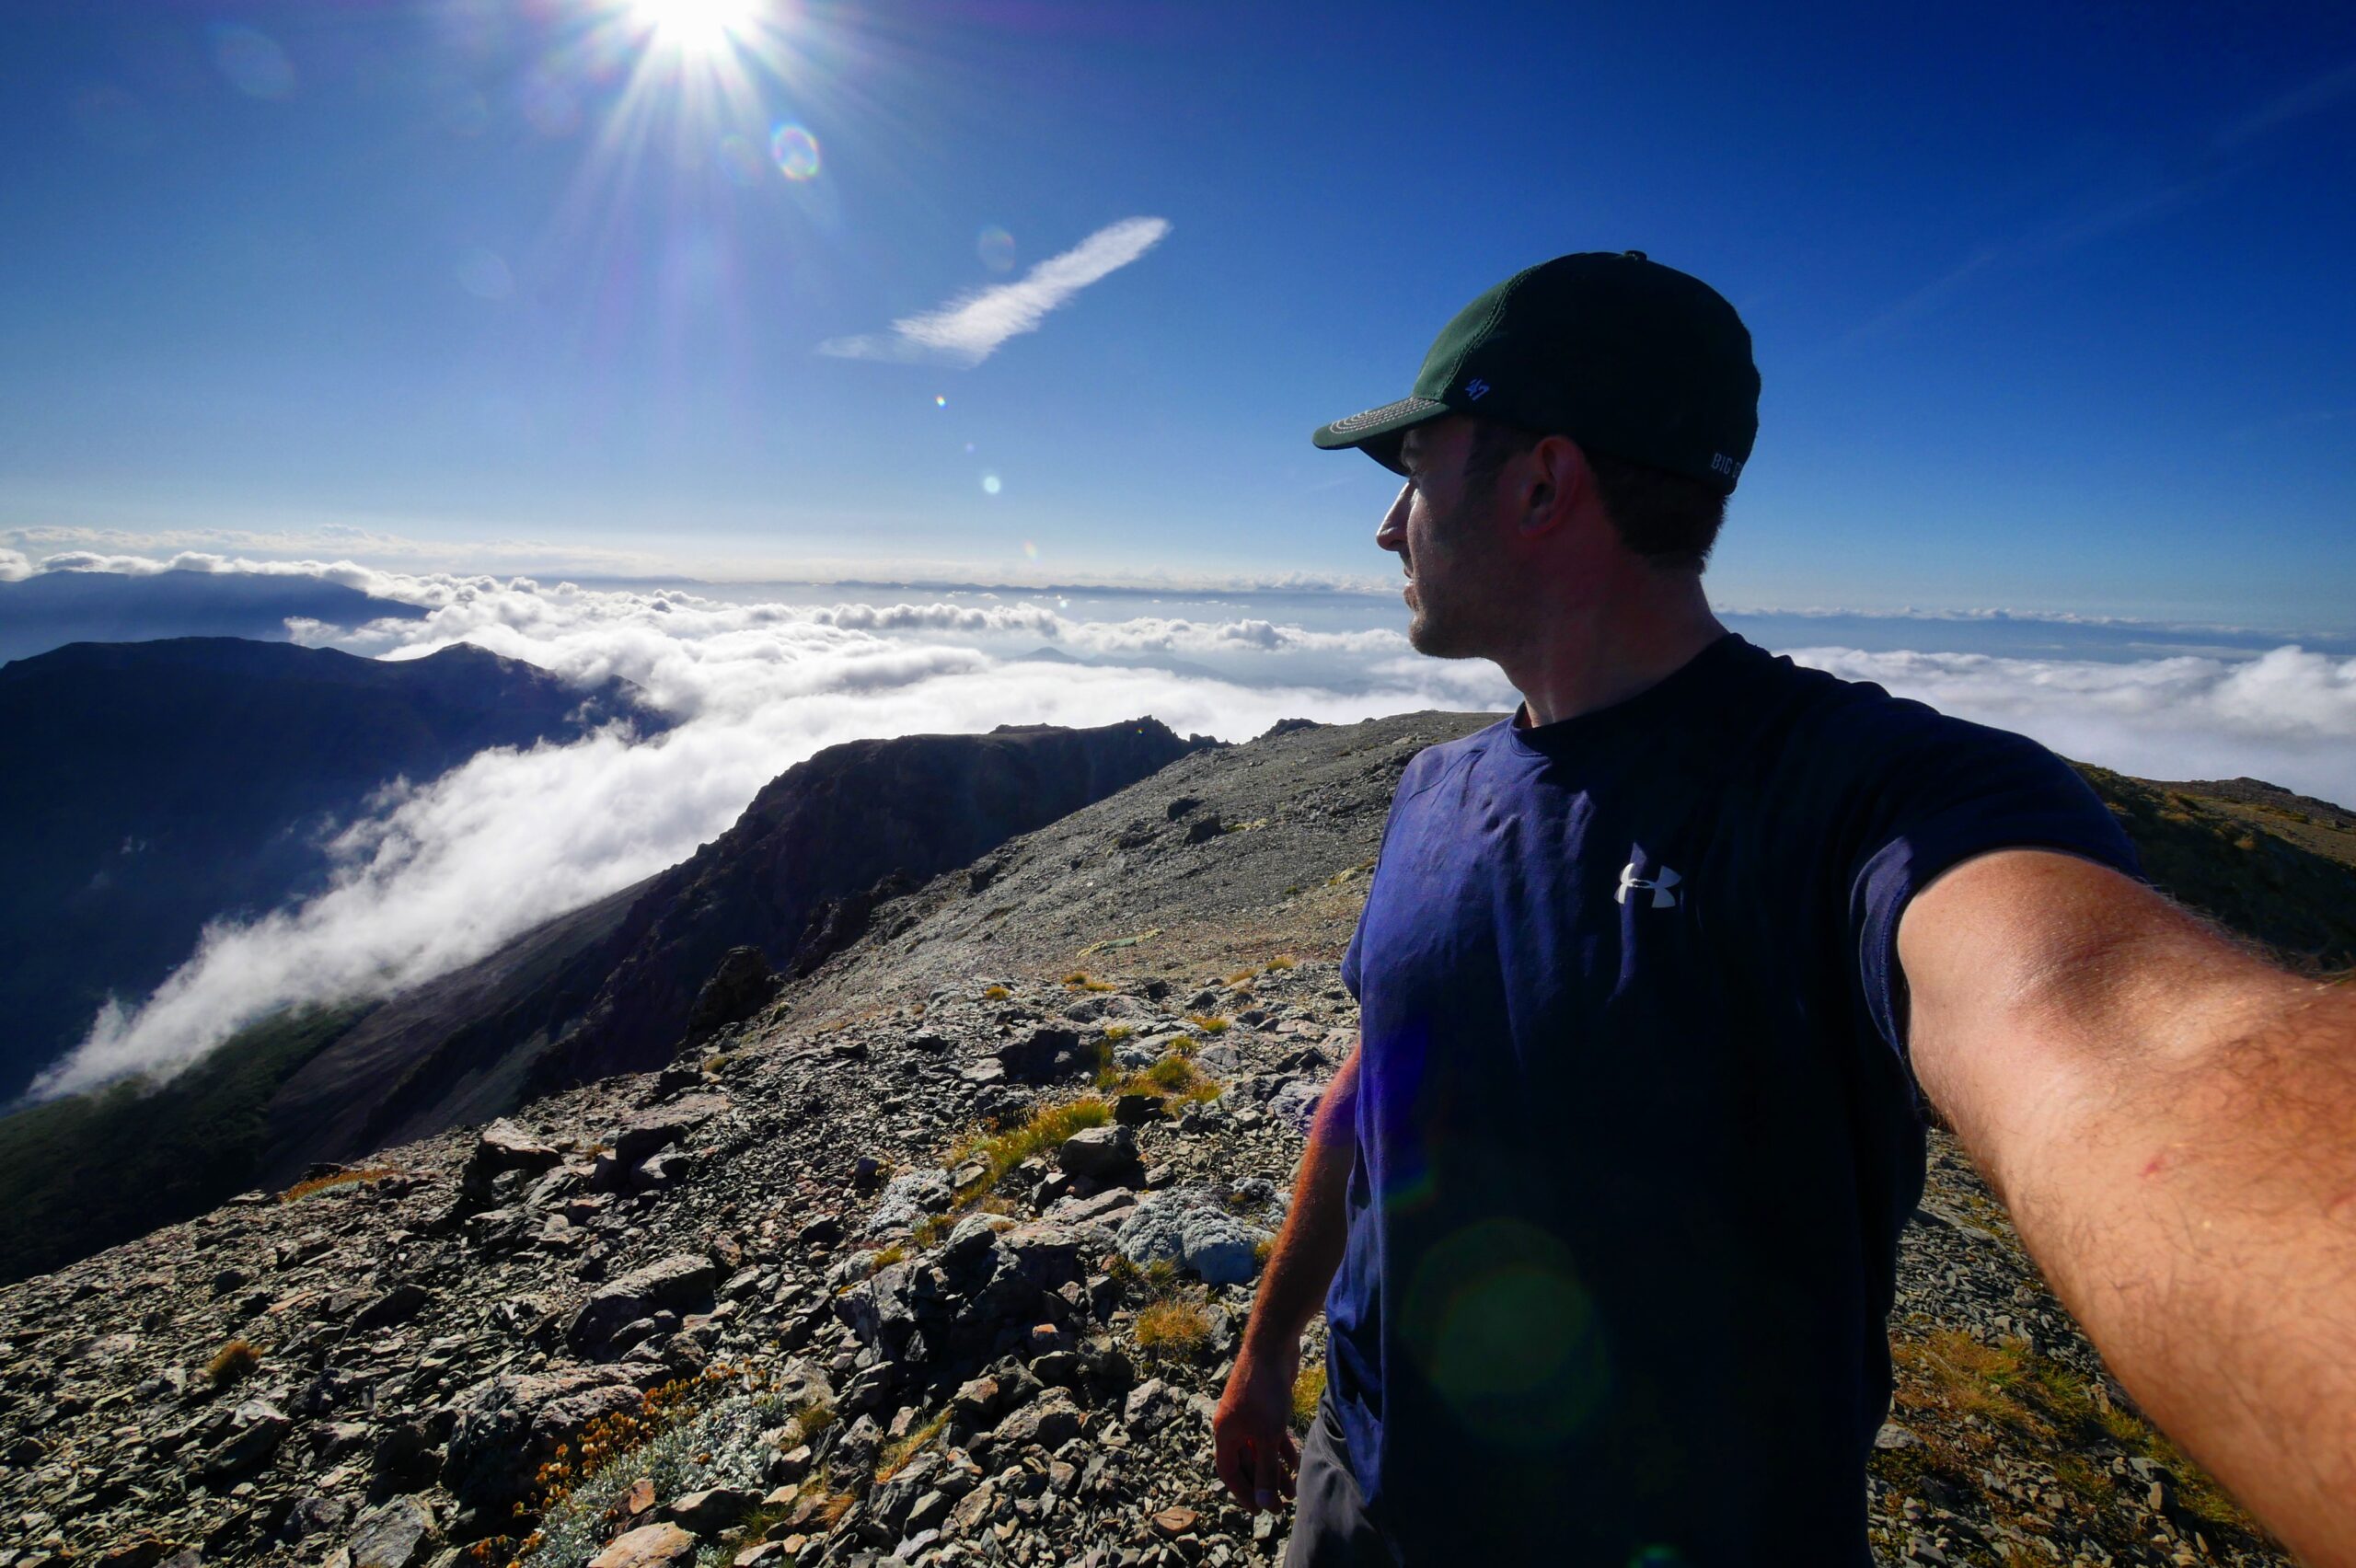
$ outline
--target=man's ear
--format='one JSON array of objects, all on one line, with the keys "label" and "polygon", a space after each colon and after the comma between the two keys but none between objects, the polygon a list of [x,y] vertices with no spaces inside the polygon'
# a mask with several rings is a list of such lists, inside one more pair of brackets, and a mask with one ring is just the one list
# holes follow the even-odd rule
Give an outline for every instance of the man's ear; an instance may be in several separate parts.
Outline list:
[{"label": "man's ear", "polygon": [[1529,537],[1552,533],[1567,525],[1592,483],[1591,472],[1578,445],[1566,436],[1550,434],[1539,440],[1527,455],[1523,482],[1517,499],[1519,503],[1519,531]]}]

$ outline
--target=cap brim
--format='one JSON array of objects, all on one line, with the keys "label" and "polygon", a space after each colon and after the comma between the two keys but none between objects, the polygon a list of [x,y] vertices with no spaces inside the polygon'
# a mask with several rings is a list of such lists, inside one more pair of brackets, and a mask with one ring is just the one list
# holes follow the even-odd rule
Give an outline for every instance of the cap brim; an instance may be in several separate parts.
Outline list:
[{"label": "cap brim", "polygon": [[1414,396],[1329,423],[1311,433],[1315,446],[1330,450],[1359,448],[1393,472],[1403,472],[1397,456],[1401,440],[1407,430],[1451,413],[1450,407],[1443,401]]}]

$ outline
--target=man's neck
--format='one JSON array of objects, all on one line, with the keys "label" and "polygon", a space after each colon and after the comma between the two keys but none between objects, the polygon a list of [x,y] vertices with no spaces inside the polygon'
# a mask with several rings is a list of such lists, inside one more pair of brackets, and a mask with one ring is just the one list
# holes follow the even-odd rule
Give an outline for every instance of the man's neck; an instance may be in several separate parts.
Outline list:
[{"label": "man's neck", "polygon": [[1596,711],[1635,697],[1676,672],[1727,632],[1711,610],[1697,577],[1649,577],[1632,591],[1583,606],[1560,608],[1532,628],[1523,647],[1497,662],[1524,698],[1523,725],[1542,725]]}]

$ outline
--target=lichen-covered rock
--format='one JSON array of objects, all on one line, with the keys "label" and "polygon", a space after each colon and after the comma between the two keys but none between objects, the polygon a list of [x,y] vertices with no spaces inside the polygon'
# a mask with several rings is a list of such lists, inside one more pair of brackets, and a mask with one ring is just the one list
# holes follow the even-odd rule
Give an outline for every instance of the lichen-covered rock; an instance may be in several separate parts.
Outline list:
[{"label": "lichen-covered rock", "polygon": [[1149,1193],[1121,1226],[1115,1239],[1123,1255],[1141,1265],[1165,1260],[1213,1285],[1233,1285],[1250,1281],[1258,1270],[1257,1248],[1270,1234],[1248,1225],[1220,1206],[1218,1200],[1200,1189],[1188,1188]]},{"label": "lichen-covered rock", "polygon": [[881,1236],[907,1229],[924,1217],[946,1211],[954,1199],[948,1171],[935,1169],[908,1171],[891,1180],[884,1188],[876,1208],[864,1229],[865,1236]]}]

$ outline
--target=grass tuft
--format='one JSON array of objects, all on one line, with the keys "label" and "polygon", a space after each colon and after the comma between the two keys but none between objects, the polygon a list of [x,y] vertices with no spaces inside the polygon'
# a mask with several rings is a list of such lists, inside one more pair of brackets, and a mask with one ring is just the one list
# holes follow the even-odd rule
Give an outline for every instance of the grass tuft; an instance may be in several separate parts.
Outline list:
[{"label": "grass tuft", "polygon": [[1195,1013],[1187,1015],[1187,1021],[1196,1030],[1205,1034],[1216,1036],[1224,1032],[1230,1027],[1230,1020],[1221,1015]]},{"label": "grass tuft", "polygon": [[1274,974],[1290,971],[1297,967],[1297,961],[1293,956],[1287,954],[1280,954],[1269,961],[1265,967],[1265,973]]},{"label": "grass tuft", "polygon": [[260,1351],[248,1341],[238,1337],[225,1343],[206,1363],[203,1373],[207,1380],[214,1389],[225,1389],[242,1380],[257,1368],[261,1359]]},{"label": "grass tuft", "polygon": [[1104,1125],[1111,1120],[1111,1108],[1103,1100],[1091,1094],[1037,1107],[1016,1127],[991,1134],[978,1134],[958,1142],[945,1158],[944,1164],[952,1170],[975,1161],[985,1166],[985,1174],[957,1194],[960,1211],[975,1207],[1009,1172],[1027,1159],[1045,1153],[1083,1129]]},{"label": "grass tuft", "polygon": [[399,1174],[393,1167],[377,1166],[334,1172],[296,1182],[281,1194],[281,1203],[294,1203],[327,1190],[356,1183],[378,1182]]},{"label": "grass tuft", "polygon": [[874,1473],[874,1482],[880,1485],[892,1480],[949,1424],[950,1413],[944,1410],[898,1441],[888,1446],[880,1456]]},{"label": "grass tuft", "polygon": [[1209,1344],[1212,1328],[1207,1310],[1198,1302],[1184,1297],[1173,1297],[1151,1303],[1138,1312],[1134,1331],[1138,1346],[1147,1356],[1172,1360],[1193,1360],[1198,1358]]},{"label": "grass tuft", "polygon": [[1313,1422],[1327,1382],[1327,1368],[1322,1358],[1301,1369],[1295,1380],[1291,1392],[1292,1411],[1296,1424],[1305,1428]]},{"label": "grass tuft", "polygon": [[[1892,1358],[1900,1376],[1894,1413],[1921,1412],[1917,1447],[1875,1456],[1876,1473],[1902,1491],[1916,1470],[1946,1470],[1951,1483],[1969,1483],[2000,1431],[2048,1456],[2059,1482],[2081,1499],[2088,1520],[2099,1516],[2114,1486],[2109,1477],[2079,1456],[2087,1450],[2121,1449],[2161,1464],[2178,1479],[2177,1495],[2187,1513],[2202,1522],[2263,1540],[2262,1528],[2172,1443],[2133,1412],[2114,1402],[2103,1387],[2064,1363],[2038,1355],[2022,1339],[2004,1339],[1991,1345],[1958,1330],[1942,1329],[1920,1338],[1892,1337]],[[1979,1419],[1980,1426],[1951,1426],[1955,1415]],[[1933,1435],[1944,1427],[1958,1433],[1951,1438]]]},{"label": "grass tuft", "polygon": [[982,997],[988,1000],[1005,1000],[1011,997],[1011,989],[1001,985],[992,985],[983,988]]},{"label": "grass tuft", "polygon": [[837,1423],[838,1417],[832,1404],[825,1399],[814,1395],[796,1406],[793,1412],[793,1426],[803,1442],[810,1442]]}]

